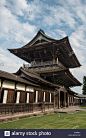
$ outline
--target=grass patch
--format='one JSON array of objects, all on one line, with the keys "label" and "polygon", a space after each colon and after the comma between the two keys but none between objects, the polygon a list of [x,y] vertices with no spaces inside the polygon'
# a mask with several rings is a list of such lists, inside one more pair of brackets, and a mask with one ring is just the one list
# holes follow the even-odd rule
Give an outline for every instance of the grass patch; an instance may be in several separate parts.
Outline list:
[{"label": "grass patch", "polygon": [[81,111],[77,112],[73,114],[69,114],[61,113],[59,117],[59,114],[55,114],[45,115],[40,117],[36,117],[28,118],[24,119],[11,122],[7,122],[7,123],[0,124],[0,129],[71,129],[75,127],[75,126],[78,126],[78,128],[76,127],[76,129],[82,129],[86,129],[86,111]]},{"label": "grass patch", "polygon": [[86,106],[81,106],[81,108],[85,108],[86,110]]}]

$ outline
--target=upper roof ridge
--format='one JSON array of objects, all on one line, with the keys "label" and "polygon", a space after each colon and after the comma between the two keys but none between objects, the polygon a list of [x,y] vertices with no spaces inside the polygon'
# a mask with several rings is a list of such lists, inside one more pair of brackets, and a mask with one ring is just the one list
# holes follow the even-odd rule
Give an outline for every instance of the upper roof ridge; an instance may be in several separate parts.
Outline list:
[{"label": "upper roof ridge", "polygon": [[37,32],[42,32],[44,34],[46,33],[41,29]]}]

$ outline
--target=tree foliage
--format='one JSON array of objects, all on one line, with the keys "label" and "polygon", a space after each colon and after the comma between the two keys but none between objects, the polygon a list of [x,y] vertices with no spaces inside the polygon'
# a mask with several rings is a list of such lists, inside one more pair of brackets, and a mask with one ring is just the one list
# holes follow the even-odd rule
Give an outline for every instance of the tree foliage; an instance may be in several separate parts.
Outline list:
[{"label": "tree foliage", "polygon": [[82,91],[83,89],[83,94],[86,94],[86,76],[84,76],[83,79],[83,88]]}]

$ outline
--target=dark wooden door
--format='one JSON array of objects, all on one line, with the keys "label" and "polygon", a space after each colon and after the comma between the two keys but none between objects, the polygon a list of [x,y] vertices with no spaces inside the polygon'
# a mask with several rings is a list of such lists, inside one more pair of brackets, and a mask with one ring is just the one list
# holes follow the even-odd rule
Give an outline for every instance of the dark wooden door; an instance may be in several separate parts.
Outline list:
[{"label": "dark wooden door", "polygon": [[33,103],[33,95],[34,97],[33,92],[30,92],[29,98],[30,97],[29,99],[29,103]]},{"label": "dark wooden door", "polygon": [[38,102],[42,102],[42,92],[40,91],[38,91]]},{"label": "dark wooden door", "polygon": [[20,99],[19,103],[24,103],[25,101],[25,92],[20,92]]},{"label": "dark wooden door", "polygon": [[13,103],[14,93],[14,91],[10,90],[8,90],[7,103]]}]

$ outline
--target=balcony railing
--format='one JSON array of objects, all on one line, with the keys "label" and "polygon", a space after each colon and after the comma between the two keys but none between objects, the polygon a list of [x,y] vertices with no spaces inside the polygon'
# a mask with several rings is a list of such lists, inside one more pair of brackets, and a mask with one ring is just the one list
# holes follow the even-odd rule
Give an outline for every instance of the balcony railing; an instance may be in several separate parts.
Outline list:
[{"label": "balcony railing", "polygon": [[33,62],[30,63],[32,64],[26,64],[22,65],[25,67],[23,68],[30,69],[35,69],[48,67],[46,68],[50,67],[48,68],[52,67],[50,68],[55,67],[59,67],[63,69],[65,67],[58,61],[59,62],[54,61],[56,62],[51,61],[41,62],[37,62],[33,61]]},{"label": "balcony railing", "polygon": [[27,68],[38,67],[47,66],[60,65],[59,61],[58,63],[56,62],[51,61],[41,62],[37,62],[33,61],[33,62],[30,63],[32,64],[24,64],[24,67]]}]

